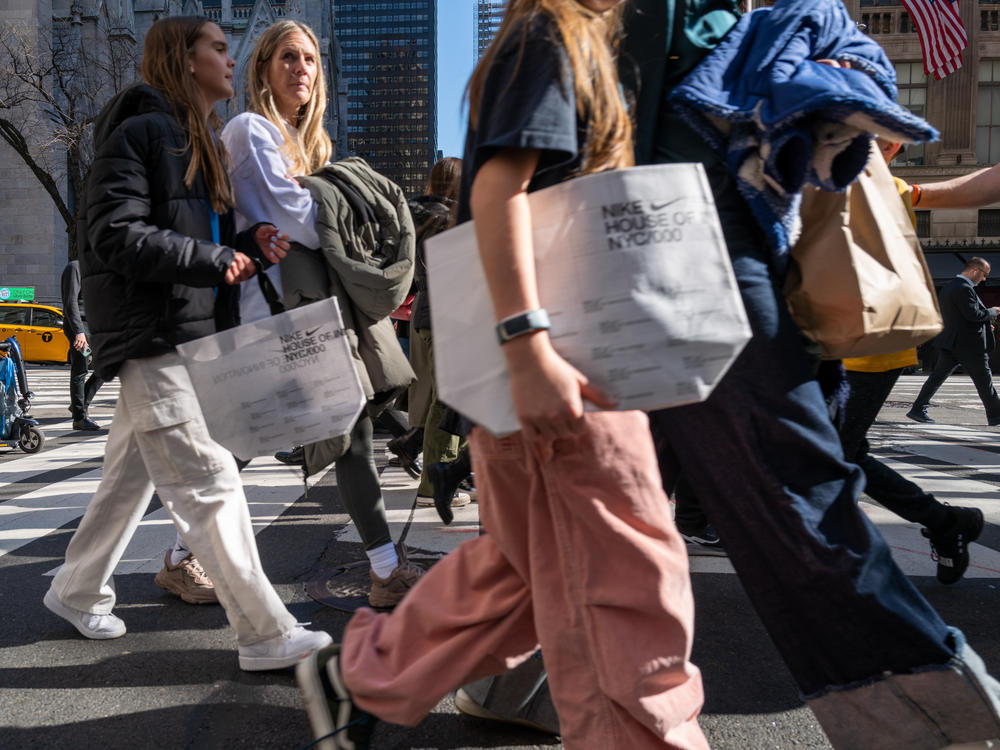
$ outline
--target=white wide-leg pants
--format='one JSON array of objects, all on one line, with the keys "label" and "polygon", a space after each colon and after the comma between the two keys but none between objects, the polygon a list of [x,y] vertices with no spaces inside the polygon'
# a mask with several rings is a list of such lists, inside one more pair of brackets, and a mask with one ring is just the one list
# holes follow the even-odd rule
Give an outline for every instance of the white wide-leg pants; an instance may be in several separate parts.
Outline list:
[{"label": "white wide-leg pants", "polygon": [[126,361],[119,373],[121,389],[107,444],[101,482],[67,549],[65,563],[52,581],[52,590],[59,600],[71,608],[95,614],[109,614],[117,600],[111,576],[143,516],[155,489],[177,528],[210,577],[240,645],[248,645],[283,634],[295,626],[295,619],[287,610],[262,569],[241,480],[232,454],[211,439],[186,369],[176,352],[160,356]]}]

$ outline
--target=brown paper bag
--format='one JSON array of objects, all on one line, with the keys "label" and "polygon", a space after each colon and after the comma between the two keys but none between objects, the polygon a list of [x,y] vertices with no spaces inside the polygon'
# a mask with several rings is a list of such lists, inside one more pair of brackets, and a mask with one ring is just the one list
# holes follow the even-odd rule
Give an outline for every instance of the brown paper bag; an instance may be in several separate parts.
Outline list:
[{"label": "brown paper bag", "polygon": [[811,339],[820,344],[824,357],[832,359],[892,353],[918,345],[935,336],[941,330],[942,322],[933,283],[909,217],[888,168],[873,141],[872,154],[864,171],[845,193],[826,192],[810,186],[804,191],[801,212],[803,227],[801,237],[791,251],[791,261],[784,291],[793,319]]}]

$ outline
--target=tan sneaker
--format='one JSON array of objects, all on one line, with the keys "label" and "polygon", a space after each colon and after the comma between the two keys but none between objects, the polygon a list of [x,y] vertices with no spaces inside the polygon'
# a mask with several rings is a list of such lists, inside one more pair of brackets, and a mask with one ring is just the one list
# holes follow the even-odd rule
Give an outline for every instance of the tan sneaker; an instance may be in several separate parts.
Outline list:
[{"label": "tan sneaker", "polygon": [[175,566],[170,566],[170,549],[165,554],[164,567],[156,575],[154,581],[156,585],[178,596],[186,602],[193,604],[214,604],[219,602],[213,584],[192,552]]},{"label": "tan sneaker", "polygon": [[370,572],[372,584],[368,599],[370,606],[376,608],[390,608],[396,606],[408,592],[426,572],[423,568],[407,561],[404,556],[397,566],[387,578],[380,578],[372,571]]}]

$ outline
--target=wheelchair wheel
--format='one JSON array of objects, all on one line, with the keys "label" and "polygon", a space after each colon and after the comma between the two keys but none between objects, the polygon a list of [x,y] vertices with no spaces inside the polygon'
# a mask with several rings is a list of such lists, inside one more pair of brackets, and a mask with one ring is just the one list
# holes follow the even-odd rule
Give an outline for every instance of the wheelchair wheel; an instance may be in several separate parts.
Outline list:
[{"label": "wheelchair wheel", "polygon": [[32,425],[22,429],[18,439],[18,445],[25,453],[32,454],[39,452],[42,448],[45,441],[44,434],[37,427]]}]

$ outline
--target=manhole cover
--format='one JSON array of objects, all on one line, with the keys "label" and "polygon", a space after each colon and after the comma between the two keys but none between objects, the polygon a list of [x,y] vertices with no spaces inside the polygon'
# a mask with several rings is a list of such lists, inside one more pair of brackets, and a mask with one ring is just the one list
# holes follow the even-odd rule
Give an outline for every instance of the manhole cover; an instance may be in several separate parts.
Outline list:
[{"label": "manhole cover", "polygon": [[[346,612],[353,612],[364,606],[368,606],[368,595],[371,583],[369,562],[364,560],[345,564],[323,573],[306,584],[306,593],[316,601],[331,608]],[[423,556],[409,556],[408,559],[427,570],[440,558]]]}]

